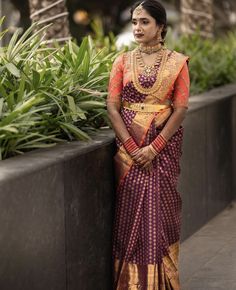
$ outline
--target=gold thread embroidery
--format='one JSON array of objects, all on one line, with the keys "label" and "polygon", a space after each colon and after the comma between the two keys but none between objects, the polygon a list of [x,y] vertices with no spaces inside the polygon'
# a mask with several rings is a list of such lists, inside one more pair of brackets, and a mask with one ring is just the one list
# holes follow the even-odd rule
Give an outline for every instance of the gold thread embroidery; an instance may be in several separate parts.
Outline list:
[{"label": "gold thread embroidery", "polygon": [[[129,262],[118,260],[120,259],[115,259],[114,264],[114,272],[115,282],[117,282],[117,286],[116,290],[129,289],[141,289],[141,284],[140,269],[146,271],[146,275],[147,279],[146,285],[147,289],[154,289],[160,282],[161,286],[161,289],[171,289],[178,290],[180,289],[180,285],[178,267],[179,242],[177,242],[168,248],[169,254],[163,258],[163,262],[161,263],[160,267],[156,264],[149,264],[144,266]],[[126,288],[128,287],[134,287],[132,288]]]}]

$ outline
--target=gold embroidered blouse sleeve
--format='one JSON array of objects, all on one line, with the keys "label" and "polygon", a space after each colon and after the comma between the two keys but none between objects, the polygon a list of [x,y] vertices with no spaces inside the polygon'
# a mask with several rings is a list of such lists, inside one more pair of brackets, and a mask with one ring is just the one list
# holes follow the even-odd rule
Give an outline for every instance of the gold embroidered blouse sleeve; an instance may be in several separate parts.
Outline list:
[{"label": "gold embroidered blouse sleeve", "polygon": [[173,105],[174,108],[183,107],[188,108],[189,94],[190,83],[189,72],[187,62],[184,65],[177,78],[174,85]]},{"label": "gold embroidered blouse sleeve", "polygon": [[123,86],[123,59],[124,55],[122,54],[116,58],[113,64],[112,69],[110,75],[109,83],[108,88],[108,93],[107,102],[120,103],[121,101],[121,94]]}]

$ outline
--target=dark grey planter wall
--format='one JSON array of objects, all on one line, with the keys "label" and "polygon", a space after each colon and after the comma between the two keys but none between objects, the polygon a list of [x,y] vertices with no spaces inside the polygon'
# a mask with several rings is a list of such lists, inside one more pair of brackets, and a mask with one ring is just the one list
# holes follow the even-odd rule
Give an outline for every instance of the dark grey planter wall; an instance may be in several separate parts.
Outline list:
[{"label": "dark grey planter wall", "polygon": [[111,232],[113,216],[114,196],[113,170],[112,157],[114,153],[114,134],[109,130],[98,135],[95,141],[89,143],[75,142],[71,144],[61,145],[55,148],[42,151],[32,152],[28,154],[0,162],[0,290],[111,290]]},{"label": "dark grey planter wall", "polygon": [[[28,154],[0,162],[0,290],[111,290],[111,232],[114,208],[114,176],[112,164],[112,156],[114,152],[114,134],[109,130],[100,132],[91,143],[74,142],[70,144],[61,145],[51,149],[32,152]],[[179,187],[183,199],[182,234],[182,239],[186,238],[227,205],[233,198],[233,193],[235,189],[236,155],[235,147],[236,143],[236,85],[230,85],[201,96],[192,97],[189,112],[185,122],[185,134],[182,161],[182,171]]]},{"label": "dark grey planter wall", "polygon": [[0,174],[1,178],[0,185],[0,269],[0,289],[3,290],[33,289],[37,290],[48,289],[53,289],[64,290],[66,285],[65,258],[65,234],[64,205],[63,164],[59,163],[40,168],[35,158],[32,159],[28,158],[16,158],[2,163],[0,167]]},{"label": "dark grey planter wall", "polygon": [[233,149],[233,157],[232,155],[233,161],[233,180],[234,196],[235,200],[236,198],[236,98],[233,98],[232,103],[232,127]]},{"label": "dark grey planter wall", "polygon": [[230,85],[222,88],[213,90],[209,93],[197,96],[191,98],[190,110],[184,123],[185,130],[183,152],[181,163],[182,172],[180,179],[179,189],[182,195],[183,203],[182,228],[182,240],[189,236],[228,205],[235,197],[235,182],[236,162],[235,148],[236,142],[236,124],[235,120],[236,110],[236,85]]}]

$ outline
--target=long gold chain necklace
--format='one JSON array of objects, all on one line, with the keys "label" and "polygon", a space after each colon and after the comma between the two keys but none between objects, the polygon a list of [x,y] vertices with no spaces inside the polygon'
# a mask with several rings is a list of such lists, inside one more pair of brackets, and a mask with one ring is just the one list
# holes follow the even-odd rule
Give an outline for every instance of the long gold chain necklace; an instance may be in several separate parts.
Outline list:
[{"label": "long gold chain necklace", "polygon": [[152,87],[146,88],[145,88],[140,84],[139,79],[138,63],[139,59],[137,56],[137,50],[139,49],[136,49],[131,52],[131,63],[132,79],[134,86],[136,89],[138,91],[143,94],[153,94],[158,91],[161,85],[162,81],[163,74],[163,70],[165,66],[167,59],[168,56],[167,51],[166,49],[163,49],[162,56],[161,55],[160,65],[158,71],[155,71],[156,79]]},{"label": "long gold chain necklace", "polygon": [[136,52],[136,57],[140,67],[142,68],[142,74],[148,77],[149,77],[153,76],[157,74],[157,67],[161,65],[160,64],[162,58],[163,52],[159,50],[157,54],[154,62],[153,65],[147,65],[145,64],[141,54],[141,52],[139,48]]}]

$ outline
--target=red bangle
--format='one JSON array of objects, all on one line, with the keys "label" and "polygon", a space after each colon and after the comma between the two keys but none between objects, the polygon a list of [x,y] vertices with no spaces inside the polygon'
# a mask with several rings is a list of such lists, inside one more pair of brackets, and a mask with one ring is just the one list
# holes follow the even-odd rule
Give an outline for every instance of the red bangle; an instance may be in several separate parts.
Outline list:
[{"label": "red bangle", "polygon": [[167,142],[167,141],[160,133],[151,144],[153,148],[156,152],[156,154],[160,153],[161,150],[166,146]]},{"label": "red bangle", "polygon": [[123,144],[125,148],[128,153],[133,153],[137,150],[139,149],[139,148],[132,137],[131,137],[127,139]]}]

